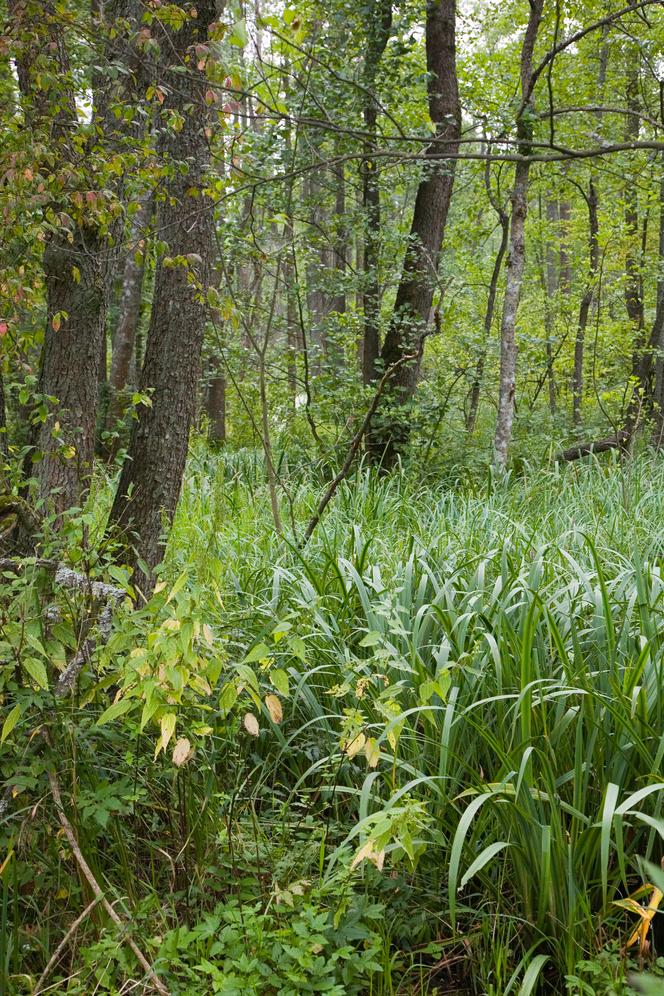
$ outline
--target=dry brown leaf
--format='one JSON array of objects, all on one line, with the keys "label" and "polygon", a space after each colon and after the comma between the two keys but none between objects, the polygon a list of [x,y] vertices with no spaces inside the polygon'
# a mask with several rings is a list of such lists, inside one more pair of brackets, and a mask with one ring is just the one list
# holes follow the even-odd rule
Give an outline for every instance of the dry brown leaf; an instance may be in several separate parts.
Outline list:
[{"label": "dry brown leaf", "polygon": [[251,736],[258,737],[259,733],[259,724],[256,716],[252,713],[246,713],[243,720],[244,726],[246,730]]},{"label": "dry brown leaf", "polygon": [[173,750],[172,759],[173,763],[178,767],[183,766],[193,755],[193,751],[190,742],[187,738],[179,738],[176,742]]},{"label": "dry brown leaf", "polygon": [[283,712],[281,703],[278,697],[269,693],[265,698],[265,704],[272,720],[276,724],[281,724],[283,717]]}]

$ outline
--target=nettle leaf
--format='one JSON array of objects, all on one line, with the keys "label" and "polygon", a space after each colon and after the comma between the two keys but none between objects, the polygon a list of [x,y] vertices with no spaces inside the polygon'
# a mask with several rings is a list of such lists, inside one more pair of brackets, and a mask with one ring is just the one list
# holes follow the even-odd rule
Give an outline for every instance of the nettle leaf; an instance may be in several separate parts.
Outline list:
[{"label": "nettle leaf", "polygon": [[35,658],[25,658],[22,662],[23,667],[37,685],[44,690],[48,690],[49,684],[46,669],[42,661]]},{"label": "nettle leaf", "polygon": [[289,680],[287,672],[282,669],[278,668],[270,672],[270,680],[279,693],[285,697],[287,697],[289,693]]},{"label": "nettle leaf", "polygon": [[126,698],[118,700],[110,705],[101,715],[97,721],[96,726],[100,726],[113,721],[128,712],[135,705],[135,700]]},{"label": "nettle leaf", "polygon": [[0,735],[0,743],[3,743],[7,739],[14,729],[21,715],[21,711],[22,711],[20,703],[16,703],[5,718]]}]

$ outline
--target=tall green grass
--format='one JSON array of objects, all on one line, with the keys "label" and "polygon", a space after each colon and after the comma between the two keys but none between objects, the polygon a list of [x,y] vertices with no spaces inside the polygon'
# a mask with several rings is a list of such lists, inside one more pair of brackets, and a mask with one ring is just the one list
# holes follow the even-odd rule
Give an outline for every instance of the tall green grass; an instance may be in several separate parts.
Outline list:
[{"label": "tall green grass", "polygon": [[[276,618],[288,618],[306,644],[308,665],[286,659],[295,691],[284,732],[261,743],[265,759],[259,780],[293,785],[290,798],[313,787],[334,797],[343,843],[356,847],[380,811],[397,812],[404,801],[425,803],[427,818],[418,843],[421,854],[411,876],[431,907],[435,933],[482,946],[482,920],[501,923],[505,946],[547,955],[560,974],[570,973],[608,937],[620,939],[628,924],[610,903],[639,883],[639,859],[659,860],[662,854],[663,757],[662,687],[664,467],[644,459],[626,466],[595,463],[555,472],[532,471],[511,482],[436,492],[402,476],[381,480],[367,473],[344,485],[315,538],[304,551],[278,540],[270,526],[264,487],[220,466],[190,480],[172,546],[172,558],[233,589],[247,611],[237,636],[243,650],[262,639]],[[341,728],[351,710],[365,734],[377,738],[381,763],[369,771],[361,755],[349,761],[341,751]],[[316,490],[304,481],[289,495],[300,523],[314,506]],[[314,743],[321,755],[310,763]]]}]

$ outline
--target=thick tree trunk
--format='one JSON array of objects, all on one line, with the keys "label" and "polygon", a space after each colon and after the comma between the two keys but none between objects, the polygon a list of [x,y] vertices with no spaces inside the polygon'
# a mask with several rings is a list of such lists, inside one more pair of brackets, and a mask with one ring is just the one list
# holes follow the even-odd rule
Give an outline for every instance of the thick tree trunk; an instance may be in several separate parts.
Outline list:
[{"label": "thick tree trunk", "polygon": [[573,426],[578,427],[581,423],[581,416],[584,383],[583,379],[585,336],[595,290],[595,284],[599,263],[599,233],[596,189],[591,177],[586,199],[589,217],[589,263],[588,276],[585,289],[580,303],[579,314],[575,343],[572,391],[572,416]]},{"label": "thick tree trunk", "polygon": [[[105,377],[105,320],[109,293],[110,249],[115,223],[96,219],[97,203],[109,200],[106,190],[98,193],[99,179],[94,172],[87,173],[87,163],[76,140],[79,124],[60,9],[55,3],[12,0],[10,10],[19,44],[16,56],[17,72],[27,122],[74,179],[73,188],[62,193],[62,208],[77,220],[72,230],[49,230],[43,256],[47,303],[47,322],[40,365],[39,393],[54,400],[53,407],[33,438],[39,460],[37,470],[40,497],[58,516],[84,498],[94,459],[97,404]],[[90,7],[96,33],[100,40],[100,61],[123,61],[129,50],[126,31],[131,32],[130,15],[136,15],[135,0],[113,0],[104,10],[105,21],[101,20],[102,7],[94,0]],[[113,143],[124,126],[109,112],[112,87],[124,87],[124,75],[118,84],[112,83],[112,74],[98,74],[94,87],[95,142]],[[110,20],[121,26],[112,44],[105,29]],[[80,186],[87,184],[91,206],[82,203]]]},{"label": "thick tree trunk", "polygon": [[364,81],[366,100],[363,112],[365,129],[364,156],[361,166],[362,197],[364,216],[363,277],[363,301],[364,323],[362,351],[362,372],[364,385],[377,380],[380,349],[379,320],[380,306],[379,260],[381,226],[379,172],[375,155],[377,144],[377,123],[379,106],[375,93],[376,81],[379,64],[389,39],[392,23],[392,0],[373,0],[367,23],[367,47],[364,70]]},{"label": "thick tree trunk", "polygon": [[54,417],[47,418],[40,427],[37,446],[41,458],[38,465],[39,494],[49,507],[59,515],[82,499],[91,473],[94,455],[100,360],[105,327],[103,249],[103,241],[97,229],[75,229],[73,245],[57,233],[48,240],[44,253],[44,267],[47,291],[47,319],[39,382],[39,393],[57,399]]},{"label": "thick tree trunk", "polygon": [[[502,470],[506,468],[512,433],[515,405],[517,352],[516,333],[516,322],[525,262],[525,224],[526,220],[530,163],[527,157],[517,163],[515,170],[515,181],[512,196],[512,206],[509,257],[507,267],[507,278],[501,327],[501,349],[498,410],[494,442],[494,462],[497,469]],[[532,138],[532,127],[528,115],[530,108],[529,96],[531,87],[533,53],[543,9],[543,0],[531,0],[529,19],[521,54],[521,92],[526,104],[521,110],[517,124],[520,154],[526,157],[530,154],[530,142]]]},{"label": "thick tree trunk", "polygon": [[[210,275],[213,246],[213,207],[202,195],[204,173],[209,156],[205,113],[205,74],[198,69],[194,46],[206,43],[208,26],[215,18],[215,4],[210,0],[184,4],[188,16],[179,30],[164,28],[161,43],[164,58],[172,58],[172,64],[162,70],[161,80],[167,93],[162,110],[181,113],[183,121],[181,131],[162,126],[158,152],[172,167],[163,199],[156,206],[156,229],[169,246],[169,256],[187,260],[171,265],[162,258],[157,267],[153,304],[140,385],[141,393],[152,393],[152,406],[143,408],[133,428],[128,457],[123,466],[109,522],[133,534],[135,545],[129,557],[137,587],[146,595],[153,589],[154,569],[163,557],[162,522],[172,523],[180,493],[188,447],[189,433],[195,411],[199,366],[207,308],[204,302]],[[137,565],[140,559],[147,567],[147,574]],[[185,172],[177,165],[187,163]],[[187,72],[176,71],[184,64]]]},{"label": "thick tree trunk", "polygon": [[[430,0],[427,4],[426,31],[429,112],[436,129],[436,136],[427,149],[423,175],[418,188],[410,234],[391,322],[381,352],[381,361],[385,370],[399,364],[390,386],[390,400],[398,406],[368,437],[368,451],[371,458],[386,468],[393,464],[409,433],[407,405],[414,394],[425,336],[430,323],[433,298],[437,282],[439,257],[451,199],[456,160],[460,139],[461,118],[456,67],[455,0]],[[403,357],[413,355],[412,361],[403,364]]]}]

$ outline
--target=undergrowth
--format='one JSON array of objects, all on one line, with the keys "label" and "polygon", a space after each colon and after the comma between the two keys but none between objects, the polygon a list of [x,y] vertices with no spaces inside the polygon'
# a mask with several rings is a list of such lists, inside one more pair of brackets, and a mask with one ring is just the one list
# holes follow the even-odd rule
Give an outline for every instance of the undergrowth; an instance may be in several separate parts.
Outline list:
[{"label": "undergrowth", "polygon": [[[8,791],[1,824],[0,992],[31,993],[70,926],[93,897],[59,822],[48,779],[56,775],[81,853],[124,926],[120,930],[99,902],[69,937],[44,981],[45,992],[129,992],[147,981],[126,939],[129,933],[171,993],[371,993],[630,993],[637,984],[655,984],[664,947],[655,914],[641,944],[625,947],[658,883],[663,832],[664,463],[644,457],[627,464],[595,462],[557,471],[528,470],[510,481],[467,481],[445,489],[404,474],[382,479],[362,471],[342,487],[306,548],[298,543],[325,482],[294,473],[283,506],[286,536],[275,533],[261,463],[249,454],[214,456],[195,448],[158,591],[145,607],[120,606],[109,642],[97,640],[72,697],[53,695],[59,671],[96,628],[88,594],[61,591],[37,564],[5,572],[1,624],[3,718],[1,768]],[[102,538],[106,485],[102,480],[91,506],[69,521],[65,547],[44,550],[87,574],[131,590],[131,579],[112,563]]]}]

